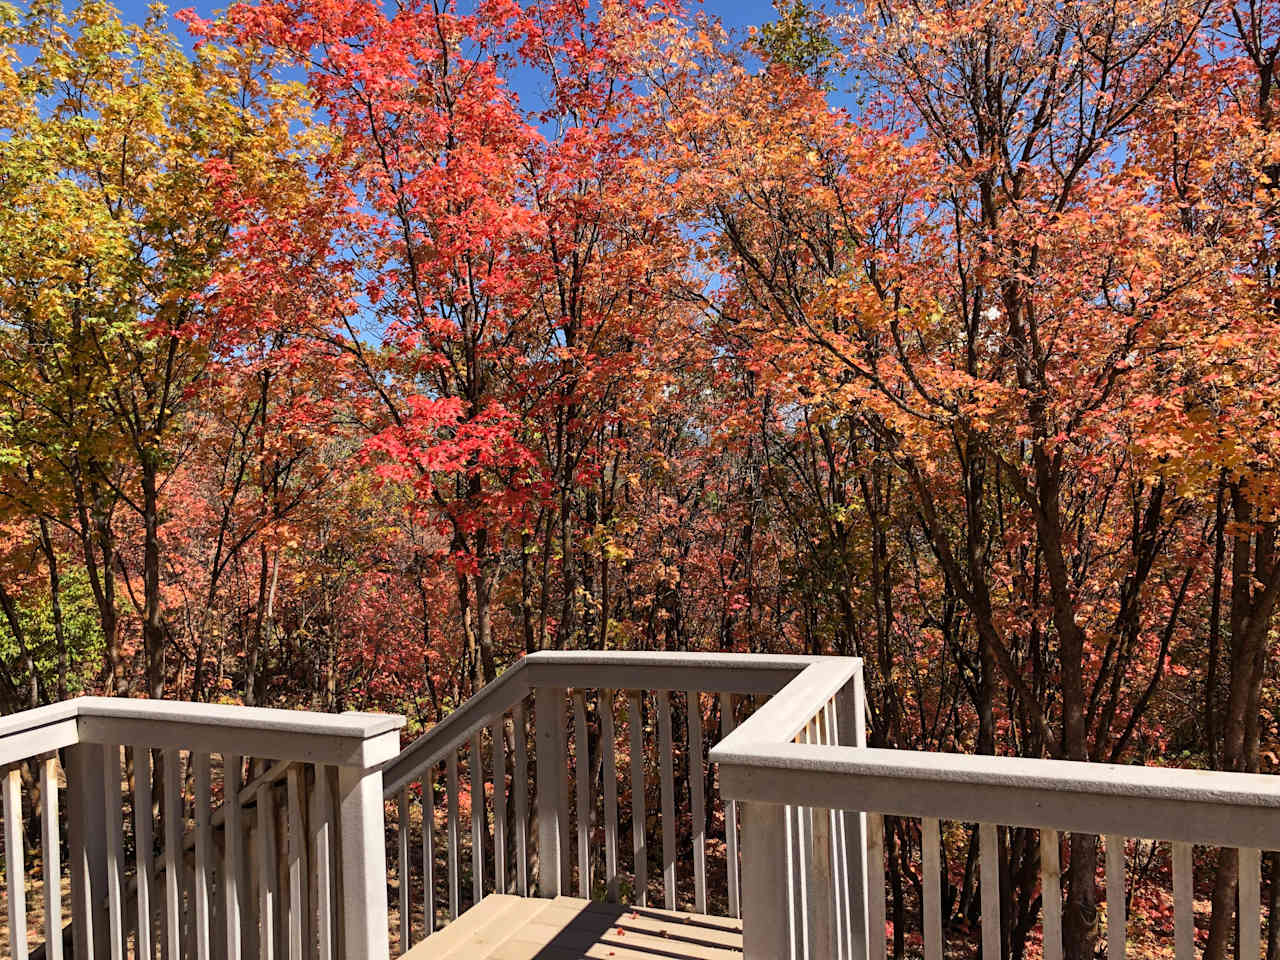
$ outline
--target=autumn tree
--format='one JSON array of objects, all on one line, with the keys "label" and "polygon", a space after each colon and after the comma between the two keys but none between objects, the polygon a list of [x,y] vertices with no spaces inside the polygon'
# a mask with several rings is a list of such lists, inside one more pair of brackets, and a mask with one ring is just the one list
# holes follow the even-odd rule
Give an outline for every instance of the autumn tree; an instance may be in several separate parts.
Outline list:
[{"label": "autumn tree", "polygon": [[49,526],[65,532],[75,544],[98,606],[114,690],[129,691],[131,639],[121,634],[122,604],[139,621],[147,691],[158,697],[166,688],[166,653],[172,638],[164,601],[164,484],[192,447],[184,421],[205,387],[220,332],[201,306],[230,234],[215,188],[218,161],[230,157],[257,175],[288,133],[290,103],[262,86],[247,57],[205,55],[191,61],[156,16],[140,27],[126,27],[110,5],[89,2],[64,13],[57,4],[37,4],[5,33],[3,118],[4,262],[0,325],[5,340],[3,380],[7,463],[4,499],[10,509],[37,518],[56,611],[58,603],[57,563]]}]

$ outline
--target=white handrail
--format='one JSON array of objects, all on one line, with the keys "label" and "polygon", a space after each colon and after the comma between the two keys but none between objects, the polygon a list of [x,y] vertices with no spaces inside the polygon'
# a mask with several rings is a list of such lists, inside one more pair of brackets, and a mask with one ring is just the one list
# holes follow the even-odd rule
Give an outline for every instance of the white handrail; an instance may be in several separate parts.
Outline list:
[{"label": "white handrail", "polygon": [[[43,756],[41,788],[47,811],[42,823],[42,859],[54,869],[43,881],[47,916],[53,918],[47,936],[58,956],[63,899],[56,856],[63,826],[68,832],[71,925],[75,956],[114,957],[130,932],[152,943],[162,930],[170,940],[190,934],[202,955],[225,938],[230,956],[241,957],[242,930],[251,943],[279,939],[273,927],[275,911],[260,916],[249,909],[247,929],[241,926],[243,866],[236,855],[246,832],[239,828],[215,851],[214,830],[220,819],[210,775],[212,755],[222,756],[223,785],[239,826],[241,757],[280,761],[256,783],[260,802],[277,769],[287,770],[289,804],[283,823],[288,842],[288,897],[284,901],[292,940],[339,933],[344,956],[387,957],[387,942],[381,766],[397,754],[404,717],[362,713],[328,714],[218,704],[84,697],[0,718],[0,766],[8,767],[3,783],[10,924],[8,956],[27,958],[25,906],[22,849],[19,762]],[[163,866],[154,861],[147,841],[127,861],[121,801],[125,783],[122,761],[131,757],[134,767],[133,823],[138,836],[153,836],[152,796],[159,800],[164,833]],[[336,908],[311,911],[307,905],[308,857],[313,849],[318,859],[317,889],[339,883],[346,897]],[[178,864],[185,859],[188,805],[195,822],[192,894],[183,902]],[[66,815],[59,819],[54,753],[65,749]],[[184,753],[194,774],[194,792],[185,797],[178,766]],[[258,866],[270,877],[277,871],[274,852]],[[259,818],[259,836],[274,828],[274,817]],[[301,804],[308,795],[317,808],[305,819]],[[152,750],[161,750],[159,770],[151,768]],[[165,924],[158,926],[155,906],[161,906]],[[300,775],[304,767],[314,768],[314,778]],[[153,884],[162,871],[164,890]]]},{"label": "white handrail", "polygon": [[[1266,775],[1021,758],[874,749],[824,735],[822,714],[842,687],[841,674],[821,665],[810,667],[712,750],[723,796],[743,809],[744,945],[747,958],[846,956],[884,960],[883,815],[921,818],[923,839],[925,956],[940,957],[944,953],[938,851],[941,820],[980,825],[984,942],[998,945],[1000,902],[996,874],[998,826],[1040,830],[1045,957],[1061,958],[1060,834],[1064,831],[1102,836],[1107,850],[1108,930],[1111,956],[1123,955],[1124,843],[1126,837],[1172,842],[1177,959],[1191,960],[1193,937],[1190,851],[1193,844],[1239,848],[1241,859],[1240,904],[1242,941],[1258,942],[1258,851],[1280,849],[1280,779]],[[868,848],[865,878],[838,863],[838,845],[824,826],[830,816],[833,830],[854,828]],[[839,914],[842,902],[858,905],[843,949],[829,950],[822,937],[845,933],[829,920],[833,902]],[[833,848],[837,869],[816,868]]]},{"label": "white handrail", "polygon": [[330,714],[232,705],[118,698],[82,697],[0,718],[0,766],[80,743],[123,744],[187,749],[208,752],[231,752],[268,759],[362,767],[384,762],[398,753],[398,730],[405,724],[402,716],[353,712]]},{"label": "white handrail", "polygon": [[385,796],[391,798],[420,777],[423,770],[443,759],[449,752],[464,744],[477,729],[488,726],[540,687],[660,691],[700,690],[707,693],[775,694],[814,663],[829,664],[833,658],[786,655],[621,651],[571,651],[542,651],[527,655],[400,752],[383,770]]},{"label": "white handrail", "polygon": [[486,685],[462,705],[401,751],[383,769],[384,796],[393,797],[421,775],[422,770],[439,761],[450,751],[466,741],[475,730],[488,724],[528,696],[530,692],[526,666],[533,657],[525,657],[491,683]]},{"label": "white handrail", "polygon": [[1268,775],[1019,758],[801,744],[745,743],[732,737],[713,750],[725,794],[739,801],[836,807],[856,799],[855,808],[887,814],[1125,836],[1208,845],[1280,849],[1280,778]]}]

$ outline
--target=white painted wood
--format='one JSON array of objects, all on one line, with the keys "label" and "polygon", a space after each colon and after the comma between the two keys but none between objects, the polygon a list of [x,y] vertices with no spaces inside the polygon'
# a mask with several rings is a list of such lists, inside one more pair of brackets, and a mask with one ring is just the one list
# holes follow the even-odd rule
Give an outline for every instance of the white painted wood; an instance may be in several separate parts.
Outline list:
[{"label": "white painted wood", "polygon": [[866,862],[867,888],[868,960],[885,960],[886,950],[886,932],[884,824],[882,815],[870,812],[867,816],[867,858]]},{"label": "white painted wood", "polygon": [[[737,803],[730,799],[721,798],[724,806],[728,911],[731,917],[741,917],[739,897],[739,873]],[[727,738],[736,727],[736,719],[734,713],[734,696],[730,693],[721,693],[720,698],[721,720],[721,739]]]},{"label": "white painted wood", "polygon": [[555,776],[559,783],[559,789],[556,795],[557,804],[555,812],[559,842],[558,862],[560,870],[559,889],[567,894],[572,887],[572,837],[570,827],[570,808],[568,734],[569,729],[566,708],[566,690],[557,688],[556,699],[557,709],[560,722],[555,731],[555,748],[552,755],[555,759]]},{"label": "white painted wood", "polygon": [[590,790],[592,775],[589,744],[589,733],[586,717],[585,693],[579,689],[573,692],[575,761],[574,774],[576,793],[576,820],[578,847],[578,889],[580,898],[590,900],[592,891],[592,869],[590,841],[590,832],[592,809]]},{"label": "white painted wood", "polygon": [[11,767],[4,778],[3,812],[8,912],[10,957],[24,960],[28,955],[28,940],[25,892],[25,858],[21,804],[21,778],[19,768]]},{"label": "white painted wood", "polygon": [[1175,960],[1194,960],[1194,897],[1192,845],[1187,843],[1173,843],[1173,886],[1175,921]]},{"label": "white painted wood", "polygon": [[386,868],[385,841],[383,835],[383,787],[380,768],[374,767],[369,769],[343,768],[339,769],[339,782],[344,932],[345,956],[384,960],[389,957],[389,935],[387,923]]},{"label": "white painted wood", "polygon": [[86,697],[75,699],[78,741],[103,744],[124,742],[203,753],[239,752],[245,755],[298,762],[316,762],[364,766],[384,763],[397,755],[403,716],[359,713],[334,714],[229,705],[121,698]]},{"label": "white painted wood", "polygon": [[923,818],[922,823],[922,868],[924,892],[923,916],[924,950],[925,960],[941,960],[943,952],[941,901],[940,823],[936,818]]},{"label": "white painted wood", "polygon": [[[792,908],[793,949],[797,956],[808,957],[815,955],[812,949],[813,928],[817,920],[818,897],[811,890],[811,867],[813,844],[813,808],[791,805],[787,809],[790,844],[788,878],[788,898]],[[812,742],[815,730],[811,718],[796,736],[798,742]]]},{"label": "white painted wood", "polygon": [[743,934],[744,960],[779,960],[783,958],[793,958],[790,904],[778,893],[787,889],[788,876],[787,831],[784,807],[772,804],[744,804],[742,808],[743,908]]},{"label": "white painted wood", "polygon": [[424,769],[422,784],[423,828],[422,826],[423,883],[424,937],[430,936],[435,930],[435,812],[434,781],[435,769],[434,765]]},{"label": "white painted wood", "polygon": [[487,833],[487,819],[481,727],[472,734],[468,770],[470,784],[472,876],[473,905],[478,903],[484,898]]},{"label": "white painted wood", "polygon": [[568,841],[566,834],[567,818],[560,815],[567,806],[566,766],[564,744],[564,688],[540,687],[535,690],[535,757],[536,769],[539,873],[538,878],[538,896],[554,897],[568,891],[566,873],[568,865],[565,847]]},{"label": "white painted wood", "polygon": [[648,874],[647,870],[646,815],[645,755],[643,739],[643,714],[641,694],[637,692],[630,692],[628,699],[629,706],[630,772],[632,815],[633,860],[635,890],[633,895],[638,906],[645,907],[647,902]]},{"label": "white painted wood", "polygon": [[[10,732],[0,736],[0,766],[5,766],[43,754],[60,750],[80,742],[78,720],[73,709],[65,709],[76,701],[69,701],[65,703],[25,711],[0,719],[0,725],[9,726]],[[41,721],[50,717],[55,707],[59,708],[56,712],[60,719],[46,724]]]},{"label": "white painted wood", "polygon": [[182,956],[182,908],[180,888],[180,865],[184,827],[181,794],[180,756],[177,749],[166,749],[163,754],[162,775],[164,835],[163,862],[165,877],[165,940],[168,960],[176,960]]},{"label": "white painted wood", "polygon": [[434,726],[425,734],[403,749],[384,770],[384,785],[389,796],[394,796],[406,785],[421,778],[424,769],[447,758],[447,754],[464,744],[476,728],[488,724],[522,702],[531,692],[527,677],[528,661],[541,654],[534,654],[523,658],[501,674],[496,681],[487,684],[467,701]]},{"label": "white painted wood", "polygon": [[[40,766],[40,813],[42,836],[42,861],[45,922],[46,960],[63,960],[60,832],[56,756],[45,757]],[[138,959],[149,958],[149,952],[144,953],[142,948],[144,941],[139,940]],[[141,898],[142,886],[140,881],[139,894]]]},{"label": "white painted wood", "polygon": [[263,783],[257,790],[256,817],[257,848],[256,852],[258,879],[258,935],[260,956],[261,960],[275,960],[277,932],[276,926],[277,898],[277,868],[276,818],[273,789],[270,784]]},{"label": "white painted wood", "polygon": [[980,865],[981,934],[982,960],[1001,960],[1001,910],[998,845],[998,827],[994,824],[982,823],[978,825],[979,835]]},{"label": "white painted wood", "polygon": [[406,953],[413,943],[410,907],[409,830],[410,802],[408,786],[400,790],[398,799],[397,846],[397,870],[400,928],[400,954]]},{"label": "white painted wood", "polygon": [[1261,884],[1261,858],[1259,850],[1246,848],[1237,851],[1239,880],[1238,888],[1239,945],[1238,960],[1258,960],[1261,950],[1261,906],[1260,902]]},{"label": "white painted wood", "polygon": [[[309,884],[310,872],[307,854],[306,831],[302,793],[302,767],[295,765],[289,769],[287,776],[287,826],[289,897],[288,935],[290,960],[306,960],[306,945],[310,933]],[[407,932],[411,926],[411,917],[406,910],[402,922]],[[379,815],[379,827],[382,821]]]},{"label": "white painted wood", "polygon": [[124,897],[124,864],[121,784],[121,748],[117,745],[101,746],[103,757],[103,793],[106,817],[106,866],[107,918],[110,940],[110,960],[123,960],[125,952]]},{"label": "white painted wood", "polygon": [[241,838],[244,830],[240,794],[242,783],[243,757],[232,754],[224,756],[224,799],[223,803],[225,831],[223,848],[222,897],[223,905],[225,956],[228,960],[241,960],[243,949],[241,899],[244,887]]},{"label": "white painted wood", "polygon": [[507,861],[507,798],[508,794],[506,752],[505,717],[498,717],[491,730],[493,805],[494,891],[504,895],[507,891],[508,866]]},{"label": "white painted wood", "polygon": [[838,871],[833,860],[833,812],[825,809],[808,810],[811,845],[808,852],[808,874],[805,886],[809,908],[807,912],[809,956],[837,958],[843,955],[839,945],[836,875]]},{"label": "white painted wood", "polygon": [[1062,960],[1062,910],[1060,848],[1060,837],[1058,831],[1043,829],[1040,831],[1043,934],[1043,953],[1045,960]]},{"label": "white painted wood", "polygon": [[132,752],[134,767],[134,824],[136,880],[136,952],[139,960],[152,960],[158,945],[153,936],[153,910],[152,895],[154,872],[153,772],[151,750],[143,746],[134,746]]},{"label": "white painted wood", "polygon": [[809,666],[824,658],[771,655],[718,655],[713,662],[701,653],[656,653],[625,651],[543,651],[527,655],[398,755],[384,770],[384,783],[389,797],[394,797],[403,786],[420,778],[422,768],[445,758],[448,751],[464,743],[474,729],[513,709],[537,688],[564,689],[569,688],[631,690],[682,690],[692,686],[708,692],[754,695],[776,693]]},{"label": "white painted wood", "polygon": [[691,690],[686,693],[689,737],[689,772],[691,812],[692,823],[693,867],[695,882],[695,910],[699,913],[707,913],[706,839],[705,832],[706,821],[703,752],[703,718],[699,691]]},{"label": "white painted wood", "polygon": [[312,832],[316,880],[317,960],[335,960],[337,952],[334,940],[334,926],[335,922],[333,890],[335,867],[333,813],[332,795],[330,791],[329,768],[319,765],[315,770],[315,779],[312,794]]},{"label": "white painted wood", "polygon": [[676,910],[677,881],[675,832],[676,824],[674,797],[672,717],[669,696],[665,690],[654,693],[658,714],[658,755],[660,775],[664,899],[666,910]]},{"label": "white painted wood", "polygon": [[[246,889],[242,897],[242,916],[245,920],[243,929],[244,933],[244,958],[260,957],[258,905],[256,901],[260,874],[261,823],[257,812],[257,789],[255,788],[252,803],[253,807],[252,820],[246,820],[246,843],[244,847]],[[252,781],[252,761],[250,761],[249,772]]]},{"label": "white painted wood", "polygon": [[[849,958],[853,949],[850,942],[849,883],[846,842],[844,834],[844,817],[841,811],[827,810],[822,813],[828,835],[827,844],[829,848],[825,855],[829,862],[829,875],[827,881],[833,910],[831,956],[841,958]],[[834,699],[825,704],[819,717],[819,740],[822,744],[833,745],[838,742],[836,704]],[[819,826],[815,818],[815,834]],[[815,850],[815,861],[818,855]]]},{"label": "white painted wood", "polygon": [[[868,931],[870,922],[868,864],[868,815],[864,810],[844,810],[841,815],[841,830],[843,846],[848,937],[851,960],[867,960]],[[862,661],[858,660],[854,665],[852,679],[833,698],[832,703],[835,725],[835,743],[864,749],[867,744],[866,724],[867,710]]]},{"label": "white painted wood", "polygon": [[213,859],[211,825],[211,762],[208,754],[199,753],[192,756],[194,775],[193,779],[196,834],[195,845],[194,910],[194,936],[197,960],[212,960],[212,924],[211,920]]},{"label": "white painted wood", "polygon": [[1107,942],[1108,960],[1124,960],[1126,947],[1127,923],[1125,875],[1125,841],[1123,837],[1112,834],[1104,837],[1107,917]]},{"label": "white painted wood", "polygon": [[452,921],[459,916],[460,906],[460,838],[458,773],[457,754],[454,750],[448,756],[446,762],[446,787],[447,809],[446,835],[448,864],[449,916]]},{"label": "white painted wood", "polygon": [[512,711],[514,742],[514,774],[512,780],[515,810],[515,844],[517,893],[524,898],[529,895],[528,869],[529,865],[528,836],[528,796],[527,719],[524,700],[515,703]]},{"label": "white painted wood", "polygon": [[691,687],[705,691],[771,695],[777,693],[792,679],[815,662],[825,663],[829,668],[844,658],[773,655],[718,655],[713,659],[702,653],[573,650],[569,651],[542,651],[522,658],[528,683],[533,690],[541,686],[677,692]]},{"label": "white painted wood", "polygon": [[722,794],[740,801],[787,803],[801,798],[810,805],[844,808],[855,783],[860,808],[907,817],[930,816],[964,822],[981,822],[998,809],[1007,825],[1170,840],[1200,844],[1280,849],[1280,795],[1267,775],[1211,773],[1063,761],[779,743],[767,727],[751,727],[772,701],[712,750],[711,761],[718,764]]},{"label": "white painted wood", "polygon": [[69,871],[71,884],[72,920],[75,957],[106,958],[109,953],[109,929],[106,912],[106,801],[103,793],[104,773],[104,754],[98,745],[77,743],[68,749],[68,837],[70,849]]},{"label": "white painted wood", "polygon": [[810,956],[807,949],[808,933],[808,900],[805,889],[807,875],[805,852],[807,848],[805,824],[803,809],[792,805],[784,808],[784,827],[786,835],[785,887],[778,888],[785,891],[784,901],[788,912],[786,927],[789,933],[789,949],[792,956],[799,958]]},{"label": "white painted wood", "polygon": [[618,856],[619,847],[618,828],[618,801],[615,732],[613,714],[615,695],[613,690],[602,690],[597,703],[601,727],[601,745],[603,761],[604,814],[605,824],[605,899],[609,902],[617,902],[619,894]]},{"label": "white painted wood", "polygon": [[860,673],[862,661],[849,658],[827,657],[814,662],[756,710],[748,720],[725,742],[718,746],[716,753],[733,754],[739,744],[764,743],[780,744],[793,742],[824,704],[843,691]]}]

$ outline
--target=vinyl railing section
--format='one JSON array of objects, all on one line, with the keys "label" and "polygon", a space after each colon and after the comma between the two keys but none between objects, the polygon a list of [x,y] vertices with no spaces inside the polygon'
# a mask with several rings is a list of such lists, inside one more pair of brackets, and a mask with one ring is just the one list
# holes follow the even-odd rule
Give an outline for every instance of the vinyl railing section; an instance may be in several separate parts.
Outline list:
[{"label": "vinyl railing section", "polygon": [[[742,913],[736,804],[720,797],[707,755],[710,748],[818,660],[809,657],[719,654],[556,651],[530,654],[404,751],[385,771],[385,791],[397,821],[393,944],[401,954],[493,892],[548,897],[559,895],[732,916]],[[859,674],[859,662],[825,660],[827,669]],[[843,704],[850,719],[861,709],[851,701]]]},{"label": "vinyl railing section", "polygon": [[721,654],[546,652],[527,656],[413,743],[400,749],[400,716],[303,712],[89,697],[0,719],[0,802],[4,957],[195,960],[381,958],[404,953],[492,893],[583,898],[741,917],[746,960],[885,960],[887,827],[913,839],[918,858],[892,865],[913,872],[920,892],[907,903],[924,960],[940,960],[972,946],[949,941],[945,837],[964,831],[977,880],[976,947],[986,959],[1002,956],[1001,845],[1032,836],[1040,878],[1042,951],[1046,960],[1063,956],[1062,843],[1067,832],[1099,837],[1105,856],[1103,935],[1109,960],[1126,956],[1126,882],[1136,873],[1128,845],[1169,844],[1176,960],[1195,957],[1193,846],[1239,850],[1238,957],[1256,960],[1261,948],[1261,851],[1280,849],[1280,789],[1266,776],[866,748],[861,661],[854,659]]},{"label": "vinyl railing section", "polygon": [[1274,776],[864,748],[830,735],[850,719],[840,713],[839,679],[826,664],[810,667],[711,751],[723,796],[741,809],[744,943],[746,958],[841,958],[883,960],[886,954],[885,818],[907,818],[919,827],[921,896],[917,916],[925,960],[954,955],[957,944],[944,942],[942,827],[946,822],[977,829],[980,908],[979,944],[982,958],[1002,957],[1002,911],[1009,909],[999,890],[1000,834],[1014,827],[1038,832],[1042,947],[1044,960],[1060,960],[1063,954],[1062,843],[1066,832],[1101,838],[1105,859],[1105,937],[1108,960],[1126,957],[1126,907],[1127,839],[1167,844],[1171,863],[1175,958],[1192,960],[1196,953],[1192,846],[1236,848],[1239,858],[1237,957],[1255,960],[1260,956],[1260,851],[1280,848],[1280,784]]},{"label": "vinyl railing section", "polygon": [[[400,717],[366,714],[327,715],[283,710],[123,699],[82,698],[0,719],[0,771],[3,775],[4,883],[7,958],[45,958],[238,960],[251,957],[327,960],[387,956],[384,818],[381,767],[399,751]],[[23,836],[23,824],[38,822],[39,838]]]}]

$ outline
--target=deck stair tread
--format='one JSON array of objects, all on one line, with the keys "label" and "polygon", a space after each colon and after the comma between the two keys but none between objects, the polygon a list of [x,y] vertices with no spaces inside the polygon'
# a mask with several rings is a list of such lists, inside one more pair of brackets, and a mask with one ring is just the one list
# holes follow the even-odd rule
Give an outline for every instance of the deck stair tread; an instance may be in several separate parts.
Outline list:
[{"label": "deck stair tread", "polygon": [[545,899],[492,895],[410,951],[404,960],[577,960],[603,958],[610,960],[742,960],[742,929],[740,920],[594,902],[568,897]]},{"label": "deck stair tread", "polygon": [[[419,960],[429,957],[433,960],[439,960],[464,942],[474,933],[493,923],[499,923],[504,916],[522,914],[527,900],[518,896],[492,894],[429,937],[427,941],[411,950],[407,956]],[[424,950],[428,942],[430,950]]]}]

